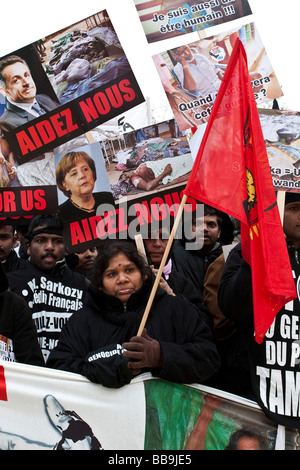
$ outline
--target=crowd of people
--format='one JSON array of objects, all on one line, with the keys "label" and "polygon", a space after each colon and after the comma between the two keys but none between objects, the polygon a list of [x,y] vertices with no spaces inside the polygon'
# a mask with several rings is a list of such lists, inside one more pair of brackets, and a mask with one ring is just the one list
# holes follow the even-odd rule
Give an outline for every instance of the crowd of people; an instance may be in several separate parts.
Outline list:
[{"label": "crowd of people", "polygon": [[[264,345],[254,345],[251,268],[242,257],[241,246],[236,238],[236,225],[231,218],[211,207],[205,206],[204,214],[198,219],[192,219],[193,249],[189,250],[184,237],[174,239],[142,333],[137,334],[170,234],[166,227],[160,226],[144,235],[145,256],[139,252],[134,240],[109,240],[78,253],[66,253],[61,221],[57,215],[41,215],[33,218],[28,227],[11,226],[4,222],[0,225],[0,334],[2,349],[0,353],[5,359],[29,364],[58,369],[81,374],[93,382],[112,388],[120,388],[137,375],[150,370],[153,376],[178,383],[202,383],[249,398],[254,398],[251,374],[254,360],[259,361]],[[296,193],[287,193],[283,226],[293,271],[297,283],[298,253],[300,246],[300,196]],[[222,246],[236,242],[226,260]],[[298,310],[298,300],[294,300],[294,316]]]},{"label": "crowd of people", "polygon": [[[13,309],[10,314],[10,328],[7,327],[8,313],[1,313],[0,334],[11,341],[10,348],[16,361],[81,373],[92,381],[112,387],[118,387],[130,381],[133,376],[149,369],[153,375],[180,383],[205,382],[219,370],[220,358],[214,336],[213,318],[203,300],[203,281],[206,256],[215,249],[218,256],[220,228],[211,230],[212,218],[219,228],[222,221],[220,217],[205,213],[205,218],[211,219],[205,222],[203,248],[197,250],[202,270],[195,278],[186,275],[187,266],[174,256],[177,249],[171,251],[151,307],[151,311],[142,335],[136,336],[169,236],[166,227],[160,227],[158,233],[150,232],[144,240],[147,259],[139,253],[134,241],[130,240],[111,241],[74,253],[66,253],[61,219],[56,215],[43,215],[34,217],[28,227],[8,225],[4,221],[0,227],[0,254],[3,297],[13,299],[16,307],[20,301],[20,312],[26,304],[26,313],[22,327],[14,319],[18,309]],[[195,237],[199,225],[194,221]]]}]

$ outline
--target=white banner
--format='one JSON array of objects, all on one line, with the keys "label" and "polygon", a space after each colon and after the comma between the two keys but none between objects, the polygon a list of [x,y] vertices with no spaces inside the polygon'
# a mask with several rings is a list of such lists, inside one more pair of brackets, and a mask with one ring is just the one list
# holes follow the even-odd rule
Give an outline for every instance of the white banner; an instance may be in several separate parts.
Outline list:
[{"label": "white banner", "polygon": [[[133,449],[144,449],[145,411],[144,389],[142,381],[118,390],[106,388],[90,382],[80,375],[54,370],[14,363],[5,363],[0,396],[0,448],[5,450],[45,450],[56,449],[60,441],[65,450],[88,449],[92,435],[97,439],[103,449],[116,449],[120,450]],[[73,442],[71,431],[64,439],[64,432],[74,420],[78,423],[73,428],[74,437],[79,434],[76,428],[87,427],[87,438]],[[3,386],[6,387],[7,400],[3,400]]]},{"label": "white banner", "polygon": [[[0,361],[0,450],[108,450],[113,452],[120,451],[136,451],[147,450],[151,451],[204,450],[239,450],[246,442],[254,450],[274,450],[279,442],[277,425],[269,421],[255,403],[233,395],[199,385],[183,385],[155,379],[148,373],[135,379],[128,385],[120,389],[109,389],[97,384],[93,384],[80,375],[39,367]],[[285,429],[283,435],[280,429],[280,447],[289,450],[296,450],[299,431]]]}]

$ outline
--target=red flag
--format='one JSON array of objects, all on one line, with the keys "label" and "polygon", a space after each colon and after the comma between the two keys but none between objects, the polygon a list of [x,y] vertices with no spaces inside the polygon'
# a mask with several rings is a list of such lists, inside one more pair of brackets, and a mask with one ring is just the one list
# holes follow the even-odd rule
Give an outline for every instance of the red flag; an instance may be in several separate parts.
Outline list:
[{"label": "red flag", "polygon": [[269,164],[258,112],[249,74],[246,53],[241,41],[237,39],[214,105],[191,173],[185,189],[184,193],[233,216],[241,221],[241,239],[243,256],[251,266],[255,332],[255,340],[260,344],[279,310],[289,301],[296,298],[296,291],[278,208]]}]

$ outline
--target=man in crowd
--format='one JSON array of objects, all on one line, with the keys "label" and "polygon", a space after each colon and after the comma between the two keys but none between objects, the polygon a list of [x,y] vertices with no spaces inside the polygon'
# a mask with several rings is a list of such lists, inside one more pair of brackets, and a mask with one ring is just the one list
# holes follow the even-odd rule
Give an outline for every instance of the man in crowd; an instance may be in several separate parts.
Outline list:
[{"label": "man in crowd", "polygon": [[[202,303],[201,295],[190,279],[185,276],[174,269],[172,259],[173,254],[171,247],[160,281],[160,287],[166,290],[169,295],[182,295],[197,306],[199,308]],[[170,229],[162,225],[158,228],[152,229],[144,239],[145,251],[153,272],[156,274],[159,268],[170,237]]]},{"label": "man in crowd", "polygon": [[219,305],[225,316],[236,322],[238,332],[235,343],[228,357],[228,374],[238,393],[256,400],[268,417],[279,424],[292,428],[299,428],[300,424],[299,401],[299,368],[300,358],[299,335],[299,292],[300,270],[299,258],[300,244],[300,193],[286,193],[283,226],[283,230],[286,237],[288,252],[298,297],[284,306],[277,314],[273,323],[261,344],[256,343],[254,336],[254,327],[251,268],[243,258],[240,244],[233,248],[228,257],[219,286]]},{"label": "man in crowd", "polygon": [[2,266],[0,263],[0,360],[12,362],[19,362],[39,366],[43,366],[44,362],[37,338],[37,334],[35,326],[33,322],[30,309],[25,300],[16,294],[9,291],[8,281]]},{"label": "man in crowd", "polygon": [[14,249],[17,239],[15,232],[14,226],[6,223],[8,222],[3,222],[0,226],[0,260],[5,273],[25,268],[26,266],[26,261],[18,256]]},{"label": "man in crowd", "polygon": [[69,253],[66,257],[67,265],[72,269],[84,275],[89,281],[93,272],[94,264],[98,254],[98,246],[93,246],[83,250],[77,251],[73,253]]},{"label": "man in crowd", "polygon": [[62,232],[63,228],[58,216],[37,216],[33,218],[28,230],[29,246],[29,257],[26,270],[16,271],[8,275],[10,289],[24,298],[31,309],[34,322],[37,330],[39,341],[45,361],[58,340],[61,329],[73,313],[83,309],[88,287],[88,282],[85,276],[75,272],[68,267],[65,260],[65,247]]},{"label": "man in crowd", "polygon": [[[227,241],[231,243],[233,236],[233,226],[227,215],[207,205],[204,205],[204,214],[200,214],[196,211],[192,214],[191,227],[191,233],[183,233],[182,239],[175,240],[172,253],[174,268],[192,281],[199,292],[203,296],[203,287],[205,275],[208,266],[222,254],[222,240],[226,233],[231,231],[232,236],[226,236]],[[186,221],[184,221],[185,226],[187,227]],[[184,230],[188,232],[188,227]]]},{"label": "man in crowd", "polygon": [[28,238],[27,233],[28,235],[28,225],[22,225],[22,224],[16,226],[15,231],[18,245],[16,246],[15,250],[18,256],[19,257],[26,260],[28,259],[28,249],[29,245]]}]

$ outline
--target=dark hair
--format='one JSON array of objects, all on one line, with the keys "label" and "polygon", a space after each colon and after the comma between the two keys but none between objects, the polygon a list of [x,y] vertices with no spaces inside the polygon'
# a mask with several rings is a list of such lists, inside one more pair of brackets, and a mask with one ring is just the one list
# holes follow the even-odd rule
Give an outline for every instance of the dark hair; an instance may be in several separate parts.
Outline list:
[{"label": "dark hair", "polygon": [[258,443],[261,451],[262,450],[266,450],[266,444],[262,436],[259,432],[246,428],[243,427],[231,435],[229,443],[225,450],[237,450],[240,439],[244,438],[255,439]]},{"label": "dark hair", "polygon": [[10,223],[6,222],[8,221],[6,220],[0,222],[0,228],[4,227],[8,227],[11,231],[12,232],[12,236],[14,235],[15,231],[14,225]]},{"label": "dark hair", "polygon": [[134,160],[134,158],[129,158],[131,159],[127,159],[126,162],[126,167],[131,169],[132,168],[138,167],[137,166],[137,162],[138,161]]},{"label": "dark hair", "polygon": [[4,57],[0,62],[0,82],[4,82],[2,83],[6,85],[6,79],[3,73],[4,68],[10,65],[12,65],[18,62],[22,63],[28,67],[29,69],[27,62],[23,59],[20,57],[16,55],[9,55],[11,56]]},{"label": "dark hair", "polygon": [[146,261],[142,255],[140,255],[134,243],[129,241],[122,240],[116,241],[110,240],[103,244],[99,251],[98,255],[95,261],[93,273],[91,281],[91,288],[94,292],[98,292],[102,285],[102,277],[104,272],[107,268],[111,259],[121,253],[125,255],[129,260],[135,264],[141,273],[143,278],[146,277],[146,283],[151,281],[152,276],[152,272]]},{"label": "dark hair", "polygon": [[51,231],[51,233],[55,233],[59,235],[63,235],[63,226],[61,221],[58,215],[54,214],[55,215],[38,215],[33,218],[29,226],[28,231],[28,237],[30,241],[34,238],[35,234],[37,228],[45,228],[45,231]]},{"label": "dark hair", "polygon": [[[213,207],[206,204],[204,204],[204,216],[210,215],[212,216],[216,216],[218,225],[220,229],[222,226],[222,212]],[[197,214],[196,210],[192,215],[192,223],[195,223]]]}]

